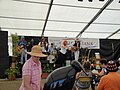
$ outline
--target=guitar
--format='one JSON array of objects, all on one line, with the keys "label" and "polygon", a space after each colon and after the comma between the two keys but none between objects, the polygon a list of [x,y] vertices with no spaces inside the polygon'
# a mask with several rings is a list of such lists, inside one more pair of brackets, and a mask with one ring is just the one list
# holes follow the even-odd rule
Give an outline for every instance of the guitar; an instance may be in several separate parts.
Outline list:
[{"label": "guitar", "polygon": [[72,52],[74,52],[78,50],[79,49],[75,46],[72,46],[71,49]]},{"label": "guitar", "polygon": [[21,46],[17,46],[16,49],[16,51],[19,53],[17,54],[21,54],[24,49],[24,46],[22,45]]}]

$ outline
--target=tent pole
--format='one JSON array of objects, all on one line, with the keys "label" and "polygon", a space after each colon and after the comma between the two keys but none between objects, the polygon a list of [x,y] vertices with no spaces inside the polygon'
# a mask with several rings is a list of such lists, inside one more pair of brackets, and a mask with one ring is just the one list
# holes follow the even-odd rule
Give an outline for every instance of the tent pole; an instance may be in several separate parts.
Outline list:
[{"label": "tent pole", "polygon": [[120,29],[118,29],[118,30],[114,32],[110,35],[107,37],[105,38],[108,39],[109,38],[120,31]]},{"label": "tent pole", "polygon": [[81,31],[76,37],[77,38],[82,35],[83,32],[96,20],[104,10],[107,6],[111,4],[113,0],[108,0],[104,5],[98,12],[90,21]]},{"label": "tent pole", "polygon": [[41,36],[44,36],[44,33],[48,19],[52,5],[53,5],[53,0],[51,0],[47,14],[44,25]]}]

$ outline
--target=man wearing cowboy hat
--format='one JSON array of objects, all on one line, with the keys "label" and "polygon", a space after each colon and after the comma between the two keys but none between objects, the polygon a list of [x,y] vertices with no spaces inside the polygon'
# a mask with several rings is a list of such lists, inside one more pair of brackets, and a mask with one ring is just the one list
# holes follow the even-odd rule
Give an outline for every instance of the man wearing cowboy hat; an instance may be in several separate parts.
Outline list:
[{"label": "man wearing cowboy hat", "polygon": [[41,62],[39,61],[40,57],[45,57],[48,55],[44,55],[42,52],[42,50],[40,46],[38,45],[36,45],[32,47],[31,52],[28,52],[26,53],[31,55],[31,56],[29,60],[27,60],[23,66],[22,71],[22,83],[19,90],[42,90],[41,78],[42,70],[41,66]]}]

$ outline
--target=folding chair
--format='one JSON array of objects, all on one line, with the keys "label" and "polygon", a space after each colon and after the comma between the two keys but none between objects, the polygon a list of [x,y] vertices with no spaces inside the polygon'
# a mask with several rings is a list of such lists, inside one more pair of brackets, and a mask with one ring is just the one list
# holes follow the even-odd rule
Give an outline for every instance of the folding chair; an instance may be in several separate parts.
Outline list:
[{"label": "folding chair", "polygon": [[78,89],[79,90],[89,90],[89,88],[91,84],[92,77],[88,76],[81,76],[76,80],[75,84]]}]

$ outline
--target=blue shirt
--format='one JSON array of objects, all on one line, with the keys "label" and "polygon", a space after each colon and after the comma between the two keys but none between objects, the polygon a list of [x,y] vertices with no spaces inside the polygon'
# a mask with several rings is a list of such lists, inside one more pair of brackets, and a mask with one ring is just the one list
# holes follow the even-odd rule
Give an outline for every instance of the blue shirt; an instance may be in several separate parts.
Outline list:
[{"label": "blue shirt", "polygon": [[18,43],[18,46],[22,46],[23,44],[24,49],[27,49],[27,41],[21,41],[21,39]]}]

